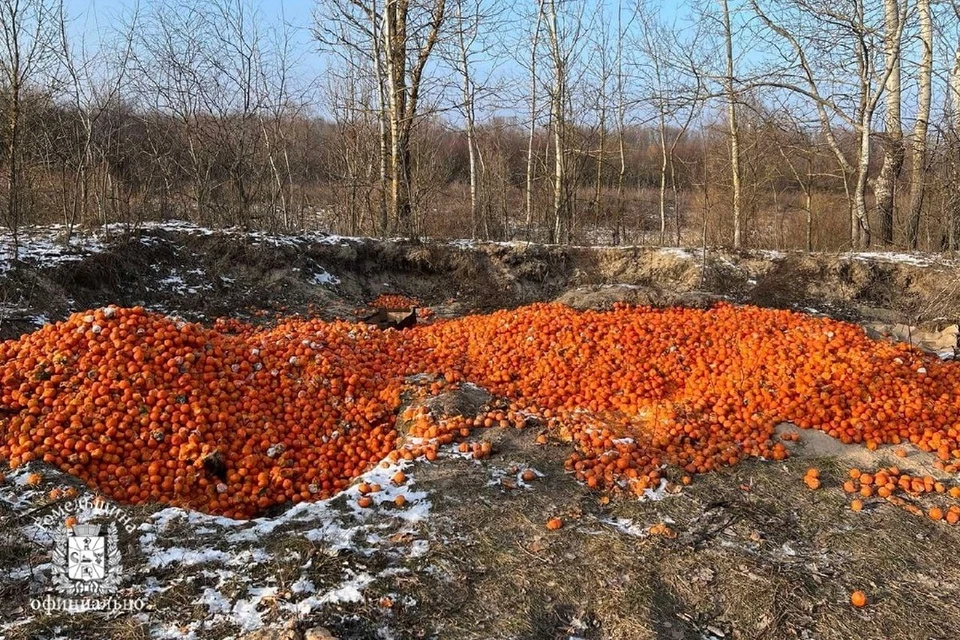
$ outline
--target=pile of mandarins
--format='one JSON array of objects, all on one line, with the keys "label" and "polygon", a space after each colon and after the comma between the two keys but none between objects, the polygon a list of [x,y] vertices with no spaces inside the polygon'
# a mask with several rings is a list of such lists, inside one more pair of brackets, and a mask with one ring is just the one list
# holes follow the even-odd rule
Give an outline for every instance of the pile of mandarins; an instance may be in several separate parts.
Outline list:
[{"label": "pile of mandarins", "polygon": [[380,294],[371,304],[373,307],[387,309],[406,309],[420,306],[419,300],[396,294]]},{"label": "pile of mandarins", "polygon": [[[436,446],[462,439],[477,427],[520,427],[536,419],[546,424],[552,435],[575,445],[567,467],[591,487],[637,492],[658,484],[667,462],[690,474],[707,472],[752,456],[781,460],[788,454],[772,433],[781,420],[820,430],[847,443],[910,443],[950,461],[960,457],[960,364],[944,363],[907,346],[870,340],[858,326],[786,311],[720,305],[710,310],[618,306],[607,312],[580,312],[561,305],[539,305],[446,321],[402,331],[382,330],[360,324],[296,318],[262,330],[224,324],[212,329],[144,311],[111,307],[79,314],[0,346],[0,457],[14,467],[39,459],[77,476],[109,497],[125,503],[162,502],[237,518],[253,516],[272,505],[330,497],[383,457],[436,456]],[[409,375],[433,373],[432,393],[468,380],[507,400],[502,410],[472,418],[438,419],[416,414],[411,436],[401,442],[395,425]],[[477,458],[490,453],[473,446]]]}]

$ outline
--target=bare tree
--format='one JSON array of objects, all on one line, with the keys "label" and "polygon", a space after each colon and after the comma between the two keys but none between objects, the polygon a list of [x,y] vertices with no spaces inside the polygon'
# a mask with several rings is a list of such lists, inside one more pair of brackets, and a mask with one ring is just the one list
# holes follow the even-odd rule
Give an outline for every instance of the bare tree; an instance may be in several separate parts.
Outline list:
[{"label": "bare tree", "polygon": [[469,179],[471,238],[475,236],[482,225],[484,237],[489,238],[490,234],[488,222],[485,215],[481,225],[478,219],[479,205],[478,151],[476,137],[476,116],[477,86],[474,67],[475,47],[480,34],[480,24],[490,17],[483,14],[480,0],[453,0],[456,14],[456,53],[454,64],[462,83],[462,102],[460,110],[463,116],[469,167]]},{"label": "bare tree", "polygon": [[[575,152],[573,148],[574,134],[582,131],[575,128],[573,99],[582,100],[586,89],[579,93],[570,91],[571,86],[580,86],[587,68],[580,60],[588,40],[583,36],[594,26],[588,18],[596,17],[599,6],[594,6],[595,11],[589,17],[586,13],[587,3],[570,0],[547,0],[544,5],[549,57],[552,75],[549,93],[551,134],[553,147],[552,214],[550,241],[571,242],[576,224],[576,204],[577,170],[582,169],[583,161],[588,154]],[[585,99],[575,112],[580,115],[585,115],[592,100]]]},{"label": "bare tree", "polygon": [[737,117],[737,97],[735,86],[733,44],[733,32],[731,24],[728,0],[721,0],[723,16],[726,67],[725,88],[726,92],[729,136],[730,161],[732,184],[732,211],[734,228],[733,245],[736,250],[742,247],[741,213],[741,181],[740,158],[740,141]]},{"label": "bare tree", "polygon": [[[597,26],[591,30],[589,64],[591,89],[589,93],[595,96],[590,110],[596,114],[592,124],[591,142],[596,139],[596,148],[588,150],[588,155],[594,159],[593,196],[589,206],[593,217],[593,225],[595,229],[600,227],[604,208],[603,196],[605,171],[608,166],[608,126],[611,108],[611,84],[615,79],[615,51],[611,51],[611,33],[608,16],[604,12],[604,6],[598,9],[601,14]],[[618,16],[621,9],[617,6]],[[620,33],[615,36],[620,39]]]},{"label": "bare tree", "polygon": [[529,132],[527,140],[525,183],[525,226],[529,230],[532,224],[532,217],[533,209],[532,205],[534,170],[534,145],[538,113],[537,100],[537,72],[538,46],[544,14],[544,0],[537,0],[537,7],[535,23],[530,46],[530,111]]},{"label": "bare tree", "polygon": [[[425,67],[438,40],[445,19],[446,0],[432,0],[425,8],[428,12],[424,25],[413,24],[412,0],[385,0],[383,39],[387,72],[390,136],[390,203],[394,222],[401,233],[411,234],[412,228],[412,211],[411,194],[412,172],[410,135],[418,110]],[[413,51],[413,64],[407,65]]]},{"label": "bare tree", "polygon": [[[750,0],[753,10],[776,42],[773,46],[786,45],[786,49],[777,49],[786,66],[775,71],[763,83],[768,86],[785,90],[808,99],[816,110],[826,141],[845,175],[854,174],[853,196],[850,209],[850,227],[851,247],[869,247],[871,236],[866,197],[870,166],[873,117],[894,69],[890,61],[899,59],[899,45],[906,18],[906,8],[902,7],[893,41],[895,49],[878,71],[877,57],[884,51],[877,34],[883,32],[876,23],[882,21],[868,12],[863,0],[847,0],[847,6],[813,5],[802,0],[786,0],[768,3],[782,16],[776,20],[770,10],[760,7],[759,0]],[[839,144],[833,118],[840,120],[855,131],[857,139],[856,151],[853,161]],[[845,81],[843,74],[851,57],[855,62],[856,74],[852,81]],[[800,82],[790,82],[794,74],[800,76]],[[822,76],[818,70],[827,70]]]},{"label": "bare tree", "polygon": [[626,171],[625,127],[626,111],[626,78],[624,70],[623,50],[627,32],[635,17],[635,13],[631,14],[630,20],[624,26],[622,2],[617,4],[617,41],[615,57],[616,61],[616,90],[617,98],[616,113],[617,143],[619,166],[617,175],[616,202],[613,236],[613,244],[617,246],[621,243],[624,212],[624,183]]},{"label": "bare tree", "polygon": [[0,90],[6,94],[4,104],[6,131],[6,147],[4,158],[6,165],[6,205],[4,209],[5,222],[13,235],[14,257],[19,255],[19,230],[24,214],[24,206],[21,180],[22,130],[25,95],[39,79],[53,61],[56,44],[58,40],[58,17],[61,13],[59,2],[52,0],[0,0],[0,31],[2,38],[0,45]]},{"label": "bare tree", "polygon": [[569,233],[569,225],[564,194],[566,187],[566,148],[564,119],[565,113],[568,57],[561,42],[562,36],[559,29],[557,14],[557,4],[560,0],[549,0],[547,21],[553,70],[553,83],[551,91],[551,117],[555,157],[553,181],[553,225],[552,239],[560,241],[564,233]]},{"label": "bare tree", "polygon": [[933,22],[931,13],[930,0],[917,0],[920,29],[920,41],[922,49],[920,66],[918,70],[918,108],[912,136],[911,179],[911,196],[908,223],[908,244],[911,249],[917,249],[921,213],[924,202],[928,127],[930,115],[933,66]]},{"label": "bare tree", "polygon": [[[704,94],[704,72],[695,47],[677,47],[682,38],[676,25],[665,25],[657,15],[646,13],[641,23],[640,49],[644,54],[648,79],[645,101],[649,103],[656,115],[656,127],[660,153],[658,206],[659,216],[659,243],[665,245],[667,224],[667,188],[671,191],[676,244],[680,245],[681,237],[680,191],[677,179],[676,149],[686,135],[697,113]],[[695,33],[693,40],[699,39]]]},{"label": "bare tree", "polygon": [[881,241],[888,245],[894,242],[893,232],[895,213],[895,199],[897,183],[901,173],[905,155],[901,117],[901,61],[902,27],[900,23],[900,0],[884,0],[884,53],[887,67],[890,71],[887,76],[885,85],[886,97],[886,111],[884,115],[883,161],[880,173],[875,182],[874,190],[879,219]]},{"label": "bare tree", "polygon": [[294,201],[295,195],[294,174],[290,154],[292,144],[288,130],[293,122],[305,119],[312,99],[310,87],[298,87],[292,76],[296,64],[292,31],[285,21],[274,34],[275,42],[271,48],[273,60],[260,66],[261,77],[259,81],[267,98],[263,109],[257,113],[272,184],[270,190],[270,210],[280,214],[278,224],[281,229],[290,230],[294,223]]}]

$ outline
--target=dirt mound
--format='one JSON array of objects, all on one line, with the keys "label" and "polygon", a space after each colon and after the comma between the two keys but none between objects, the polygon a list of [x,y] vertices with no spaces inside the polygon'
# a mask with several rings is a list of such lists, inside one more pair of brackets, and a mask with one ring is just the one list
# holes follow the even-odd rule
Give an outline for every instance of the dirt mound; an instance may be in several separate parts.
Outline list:
[{"label": "dirt mound", "polygon": [[568,290],[558,297],[555,301],[577,309],[609,309],[616,303],[657,307],[681,306],[691,308],[706,309],[723,300],[721,296],[708,293],[695,291],[681,292],[637,285],[613,284],[615,285],[591,285],[578,287]]},{"label": "dirt mound", "polygon": [[319,235],[279,236],[231,231],[212,231],[183,224],[158,224],[104,238],[77,236],[70,247],[63,247],[39,231],[24,232],[22,259],[0,264],[0,337],[13,337],[49,320],[62,319],[74,311],[110,304],[138,306],[205,322],[219,316],[312,312],[326,318],[353,318],[357,307],[382,294],[414,296],[444,315],[458,315],[562,298],[580,308],[605,306],[616,300],[671,304],[700,304],[712,295],[734,302],[800,310],[811,308],[837,318],[917,325],[926,322],[956,323],[960,316],[960,276],[956,263],[937,258],[891,254],[823,254],[708,251],[643,247],[586,248],[526,243],[415,242],[341,238]]}]

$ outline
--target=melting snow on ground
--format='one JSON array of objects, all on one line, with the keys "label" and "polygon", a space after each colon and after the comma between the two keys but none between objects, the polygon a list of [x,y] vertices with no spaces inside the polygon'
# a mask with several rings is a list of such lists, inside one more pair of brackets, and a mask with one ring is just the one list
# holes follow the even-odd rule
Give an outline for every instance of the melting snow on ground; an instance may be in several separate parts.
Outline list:
[{"label": "melting snow on ground", "polygon": [[[126,550],[136,549],[138,559],[124,564],[124,587],[121,598],[144,598],[147,607],[138,615],[149,626],[153,637],[191,637],[202,631],[228,624],[243,632],[269,626],[281,620],[304,616],[328,606],[362,602],[365,589],[381,578],[409,571],[404,563],[424,555],[431,547],[421,525],[430,515],[431,503],[427,492],[416,490],[407,470],[405,483],[396,486],[391,480],[413,463],[402,461],[397,464],[377,465],[336,497],[311,503],[298,503],[275,517],[242,521],[169,507],[156,511],[130,526],[134,533],[120,539]],[[42,597],[50,591],[51,532],[28,515],[38,510],[46,512],[56,507],[47,497],[51,488],[77,484],[71,478],[53,470],[43,468],[44,483],[36,487],[27,484],[28,468],[13,470],[0,488],[0,501],[24,519],[21,528],[24,538],[38,545],[24,565],[8,573],[7,579],[22,582],[22,592]],[[152,607],[149,602],[172,591],[180,598],[188,597],[193,610],[205,611],[204,619],[187,628],[178,625],[176,616],[190,611],[171,611],[169,607]],[[82,490],[80,496],[88,498],[88,505],[75,514],[79,522],[105,521],[103,507],[89,506],[90,493]],[[45,614],[31,611],[26,604],[15,622],[0,626],[0,637]],[[363,509],[357,505],[359,483],[380,484],[383,490],[370,495],[374,505]],[[363,560],[377,553],[379,570],[370,569]],[[397,507],[393,500],[401,494],[408,500],[404,507]],[[384,556],[389,566],[382,569]]]},{"label": "melting snow on ground", "polygon": [[[40,264],[51,267],[81,259],[87,255],[102,251],[104,246],[100,239],[90,234],[76,233],[72,234],[69,244],[65,242],[67,229],[65,225],[48,225],[43,227],[25,229],[20,231],[16,254],[19,260]],[[6,228],[0,228],[0,274],[12,268],[15,252],[14,236]]]},{"label": "melting snow on ground", "polygon": [[841,255],[844,257],[853,260],[872,262],[881,262],[902,264],[906,264],[921,267],[927,267],[936,264],[950,264],[954,262],[943,256],[933,256],[916,253],[878,252],[850,252]]},{"label": "melting snow on ground", "polygon": [[321,286],[336,285],[340,283],[340,279],[337,277],[321,269],[320,271],[314,274],[311,280],[313,284]]}]

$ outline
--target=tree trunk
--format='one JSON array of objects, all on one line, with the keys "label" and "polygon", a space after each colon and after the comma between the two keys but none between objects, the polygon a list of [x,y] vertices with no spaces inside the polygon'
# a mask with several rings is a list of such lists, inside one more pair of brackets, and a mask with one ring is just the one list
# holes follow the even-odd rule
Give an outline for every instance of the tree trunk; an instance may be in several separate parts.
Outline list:
[{"label": "tree trunk", "polygon": [[377,89],[377,103],[378,111],[377,115],[379,154],[379,180],[380,190],[378,200],[378,222],[380,234],[384,237],[389,236],[390,226],[390,218],[388,212],[388,168],[390,156],[390,137],[388,125],[388,100],[385,94],[385,82],[382,64],[382,48],[378,31],[376,3],[374,1],[370,14],[374,72]]},{"label": "tree trunk", "polygon": [[813,251],[813,223],[812,200],[812,185],[811,187],[812,175],[811,177],[813,163],[812,159],[808,157],[807,163],[806,182],[802,186],[805,198],[806,226],[806,249],[809,253]]},{"label": "tree trunk", "polygon": [[599,118],[599,142],[596,163],[596,171],[592,206],[595,228],[599,228],[600,222],[603,170],[605,154],[607,115],[607,70],[605,54],[602,54],[601,79],[598,114]]},{"label": "tree trunk", "polygon": [[533,172],[534,164],[534,143],[536,128],[536,115],[537,83],[536,72],[537,50],[543,14],[543,6],[544,0],[539,0],[537,12],[537,18],[531,45],[531,97],[530,120],[526,160],[525,211],[526,216],[525,221],[528,237],[533,218],[532,209]]},{"label": "tree trunk", "polygon": [[624,35],[622,25],[622,12],[618,5],[618,29],[617,54],[617,129],[619,164],[619,170],[617,176],[617,198],[613,241],[614,245],[619,245],[622,241],[624,206],[623,192],[626,169],[624,130],[625,126],[625,94],[622,56]]},{"label": "tree trunk", "polygon": [[[600,111],[600,121],[599,146],[597,160],[597,166],[593,204],[593,208],[595,217],[596,224],[599,225],[601,206],[602,184],[602,174],[605,152],[606,128],[606,106],[604,104]],[[605,101],[605,95],[601,98]]]},{"label": "tree trunk", "polygon": [[742,244],[740,153],[740,145],[734,84],[734,63],[732,41],[732,31],[728,0],[722,0],[723,20],[724,24],[727,74],[725,80],[725,89],[727,97],[728,120],[730,139],[730,154],[733,196],[733,215],[734,233],[733,244],[735,249],[741,248]]},{"label": "tree trunk", "polygon": [[551,0],[549,27],[554,68],[554,82],[551,106],[551,113],[555,151],[553,195],[553,210],[554,214],[553,241],[564,242],[569,231],[566,218],[564,193],[566,188],[565,160],[564,121],[565,87],[565,73],[564,62],[560,46],[556,8],[557,0]]},{"label": "tree trunk", "polygon": [[10,88],[10,101],[8,121],[7,162],[7,224],[11,231],[13,242],[13,258],[18,260],[19,254],[20,192],[18,159],[19,147],[20,119],[20,88],[18,83],[14,83]]},{"label": "tree trunk", "polygon": [[668,162],[666,133],[665,115],[661,104],[658,121],[658,131],[660,143],[661,156],[659,190],[659,216],[660,228],[659,243],[662,247],[665,243],[666,227],[666,215],[665,206]]},{"label": "tree trunk", "polygon": [[851,240],[854,248],[860,249],[869,247],[871,241],[866,201],[867,183],[870,159],[870,139],[869,116],[865,110],[859,133],[859,152],[857,168],[857,173],[851,221]]},{"label": "tree trunk", "polygon": [[884,151],[883,163],[874,188],[880,226],[881,241],[887,245],[893,244],[894,238],[895,201],[897,182],[901,173],[905,154],[903,140],[901,116],[901,71],[899,38],[901,33],[898,0],[884,0],[884,17],[885,27],[884,46],[888,73],[885,86],[886,100]]},{"label": "tree trunk", "polygon": [[[462,63],[464,112],[467,143],[469,171],[471,237],[476,238],[479,224],[478,217],[478,195],[477,156],[475,137],[474,91],[472,87],[467,46],[464,35],[465,27],[463,19],[462,0],[457,2],[458,34],[458,40],[460,52],[460,65]],[[484,224],[485,235],[488,236],[488,225]]]},{"label": "tree trunk", "polygon": [[922,49],[922,54],[918,77],[918,110],[912,137],[911,180],[911,196],[908,229],[908,242],[911,249],[917,249],[919,226],[924,197],[928,124],[931,104],[931,87],[933,60],[933,28],[930,5],[930,0],[918,0],[917,4],[920,26],[920,38]]},{"label": "tree trunk", "polygon": [[[409,55],[410,40],[407,21],[410,8],[409,0],[387,0],[384,9],[384,56],[386,61],[389,96],[390,144],[390,207],[394,224],[401,235],[408,236],[413,233],[412,174],[410,135],[417,113],[419,91],[423,71],[437,40],[445,16],[446,0],[434,0],[429,27],[426,36],[413,56]],[[408,71],[408,56],[411,63]]]},{"label": "tree trunk", "polygon": [[960,177],[960,173],[957,169],[960,160],[957,156],[960,152],[960,44],[958,44],[954,52],[954,60],[948,80],[948,88],[951,116],[948,124],[950,157],[953,170],[952,179],[950,183],[950,208],[949,233],[951,250],[957,250],[960,239],[960,197],[957,178]]}]

